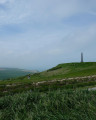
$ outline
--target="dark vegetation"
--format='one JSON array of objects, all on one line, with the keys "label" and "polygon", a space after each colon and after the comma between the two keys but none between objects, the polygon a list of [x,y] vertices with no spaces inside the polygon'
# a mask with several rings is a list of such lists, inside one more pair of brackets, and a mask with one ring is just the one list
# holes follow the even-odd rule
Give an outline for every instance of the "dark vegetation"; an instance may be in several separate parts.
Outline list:
[{"label": "dark vegetation", "polygon": [[82,89],[83,88],[87,88],[93,86],[93,87],[96,86],[96,78],[91,78],[90,80],[88,79],[79,79],[79,81],[75,80],[76,79],[70,80],[66,80],[62,82],[57,81],[52,83],[50,82],[48,82],[38,85],[30,83],[24,83],[16,85],[15,84],[7,85],[1,85],[0,88],[0,97],[8,95],[13,95],[17,93],[21,93],[25,91],[32,90],[30,91],[39,90],[40,92],[44,92],[50,90],[57,90],[58,88],[61,89],[72,89],[76,90],[78,88]]},{"label": "dark vegetation", "polygon": [[62,68],[62,66],[58,66],[60,65],[57,66],[52,68],[48,70],[47,71],[47,72],[56,70]]}]

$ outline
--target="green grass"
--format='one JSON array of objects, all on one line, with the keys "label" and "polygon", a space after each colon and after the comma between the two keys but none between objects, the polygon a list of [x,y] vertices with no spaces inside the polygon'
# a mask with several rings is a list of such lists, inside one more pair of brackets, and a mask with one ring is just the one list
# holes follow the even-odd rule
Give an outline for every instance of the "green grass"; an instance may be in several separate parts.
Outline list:
[{"label": "green grass", "polygon": [[66,90],[62,89],[62,90],[57,89],[59,90],[47,91],[48,92],[31,91],[24,93],[20,94],[16,94],[12,96],[7,96],[0,98],[0,120],[96,120],[96,91],[81,90],[69,91],[71,90]]}]

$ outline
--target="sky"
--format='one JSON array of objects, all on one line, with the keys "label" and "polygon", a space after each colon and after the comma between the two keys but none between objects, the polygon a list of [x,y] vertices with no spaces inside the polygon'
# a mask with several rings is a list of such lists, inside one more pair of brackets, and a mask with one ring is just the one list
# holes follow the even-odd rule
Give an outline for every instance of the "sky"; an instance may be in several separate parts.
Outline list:
[{"label": "sky", "polygon": [[96,0],[0,0],[0,67],[9,67],[20,68],[25,69],[40,70],[40,71],[48,69],[57,65],[58,64],[62,63],[75,62],[80,62],[80,55],[82,51],[84,55],[84,61],[87,62],[96,62],[96,27]]}]

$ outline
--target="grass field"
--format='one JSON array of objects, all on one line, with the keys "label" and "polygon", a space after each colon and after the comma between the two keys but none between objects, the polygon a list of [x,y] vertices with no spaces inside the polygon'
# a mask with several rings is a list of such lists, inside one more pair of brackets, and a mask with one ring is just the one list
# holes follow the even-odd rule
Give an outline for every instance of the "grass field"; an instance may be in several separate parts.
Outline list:
[{"label": "grass field", "polygon": [[59,89],[57,90],[50,91],[44,92],[34,91],[25,92],[27,93],[16,94],[12,96],[7,96],[0,98],[0,120],[96,120],[96,91],[80,90],[59,90]]}]

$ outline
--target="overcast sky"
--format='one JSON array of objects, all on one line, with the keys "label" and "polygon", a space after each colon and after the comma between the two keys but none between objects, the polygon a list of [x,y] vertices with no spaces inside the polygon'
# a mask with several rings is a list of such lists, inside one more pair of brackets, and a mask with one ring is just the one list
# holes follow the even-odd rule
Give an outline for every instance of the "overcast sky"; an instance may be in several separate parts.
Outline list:
[{"label": "overcast sky", "polygon": [[84,61],[96,61],[96,0],[0,0],[0,66],[3,67],[11,67],[20,68],[33,69],[42,70],[50,68],[60,63],[73,62],[79,62],[80,60],[80,55],[82,51],[84,54]]}]

